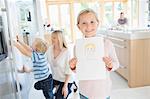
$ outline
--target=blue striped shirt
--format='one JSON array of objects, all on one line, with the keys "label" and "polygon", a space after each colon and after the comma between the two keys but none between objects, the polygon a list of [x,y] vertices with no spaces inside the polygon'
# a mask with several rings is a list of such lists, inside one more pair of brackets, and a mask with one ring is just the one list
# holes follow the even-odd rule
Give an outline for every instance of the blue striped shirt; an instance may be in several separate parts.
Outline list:
[{"label": "blue striped shirt", "polygon": [[32,52],[32,56],[33,68],[34,78],[39,81],[39,80],[43,80],[47,78],[48,78],[48,77],[51,73],[51,71],[49,67],[50,65],[47,60],[46,55],[45,57],[45,53],[39,53],[34,51]]}]

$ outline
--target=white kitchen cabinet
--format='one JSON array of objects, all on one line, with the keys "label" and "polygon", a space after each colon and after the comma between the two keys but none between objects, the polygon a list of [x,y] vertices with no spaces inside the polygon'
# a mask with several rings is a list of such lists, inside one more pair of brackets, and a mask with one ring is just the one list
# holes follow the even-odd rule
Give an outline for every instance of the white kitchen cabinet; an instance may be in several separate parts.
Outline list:
[{"label": "white kitchen cabinet", "polygon": [[117,56],[118,56],[119,61],[120,65],[120,68],[116,70],[116,72],[128,81],[129,88],[130,87],[135,87],[150,86],[150,31],[143,31],[145,32],[139,31],[129,31],[131,32],[115,31],[107,30],[107,31],[102,33],[103,36],[104,34],[106,38],[110,39],[113,43],[115,47]]}]

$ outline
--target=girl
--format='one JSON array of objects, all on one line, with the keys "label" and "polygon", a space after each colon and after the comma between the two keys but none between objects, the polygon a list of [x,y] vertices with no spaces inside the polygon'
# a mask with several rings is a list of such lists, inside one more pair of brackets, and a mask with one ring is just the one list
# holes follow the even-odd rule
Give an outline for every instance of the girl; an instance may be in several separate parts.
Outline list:
[{"label": "girl", "polygon": [[[115,51],[113,44],[109,40],[105,39],[104,41],[105,55],[103,58],[103,60],[105,63],[107,71],[107,78],[103,80],[87,80],[79,81],[79,89],[82,97],[85,96],[89,99],[110,99],[111,81],[109,76],[109,72],[112,71],[116,70],[119,66],[119,64]],[[86,38],[94,37],[98,35],[96,35],[99,24],[99,22],[98,18],[96,14],[93,10],[89,9],[84,9],[86,10],[81,11],[77,18],[77,25],[80,31],[81,31],[85,38]],[[77,62],[77,60],[76,58],[72,58],[69,63],[72,70],[75,70]],[[76,51],[75,53],[77,53]]]},{"label": "girl", "polygon": [[[58,30],[56,30],[52,32],[51,37],[52,38],[49,38],[50,40],[51,39],[52,46],[49,49],[47,54],[49,62],[53,64],[50,65],[52,65],[52,69],[53,75],[54,87],[56,86],[57,90],[55,95],[56,99],[62,99],[66,98],[67,99],[69,94],[71,93],[71,87],[73,82],[72,73],[73,73],[72,70],[71,71],[68,61],[69,63],[70,56],[69,52],[67,48],[65,40],[63,36],[62,31]],[[46,39],[47,37],[47,41],[48,40],[48,36],[45,36]]]}]

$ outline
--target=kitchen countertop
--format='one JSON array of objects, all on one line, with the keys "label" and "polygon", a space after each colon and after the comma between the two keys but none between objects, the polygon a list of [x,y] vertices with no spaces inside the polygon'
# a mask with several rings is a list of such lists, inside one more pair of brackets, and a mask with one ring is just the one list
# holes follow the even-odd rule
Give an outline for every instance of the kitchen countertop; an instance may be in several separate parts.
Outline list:
[{"label": "kitchen countertop", "polygon": [[134,29],[130,30],[100,30],[99,33],[103,35],[109,36],[113,36],[117,37],[131,40],[140,39],[149,39],[150,37],[150,29]]}]

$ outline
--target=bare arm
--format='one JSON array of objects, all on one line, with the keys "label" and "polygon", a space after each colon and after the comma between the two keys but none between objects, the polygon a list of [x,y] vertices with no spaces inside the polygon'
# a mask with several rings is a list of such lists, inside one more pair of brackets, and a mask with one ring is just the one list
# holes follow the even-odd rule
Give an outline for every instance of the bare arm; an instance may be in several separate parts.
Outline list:
[{"label": "bare arm", "polygon": [[31,57],[32,53],[32,50],[27,50],[25,47],[24,49],[24,45],[23,47],[20,43],[16,42],[14,42],[14,46],[24,55],[30,57]]},{"label": "bare arm", "polygon": [[18,40],[18,41],[26,50],[31,51],[32,51],[31,47],[23,42],[22,42]]},{"label": "bare arm", "polygon": [[67,74],[65,80],[64,85],[62,91],[62,93],[64,97],[67,97],[68,91],[68,85],[70,77],[71,76]]},{"label": "bare arm", "polygon": [[66,74],[66,76],[65,80],[64,85],[68,85],[69,79],[70,79],[70,75]]}]

